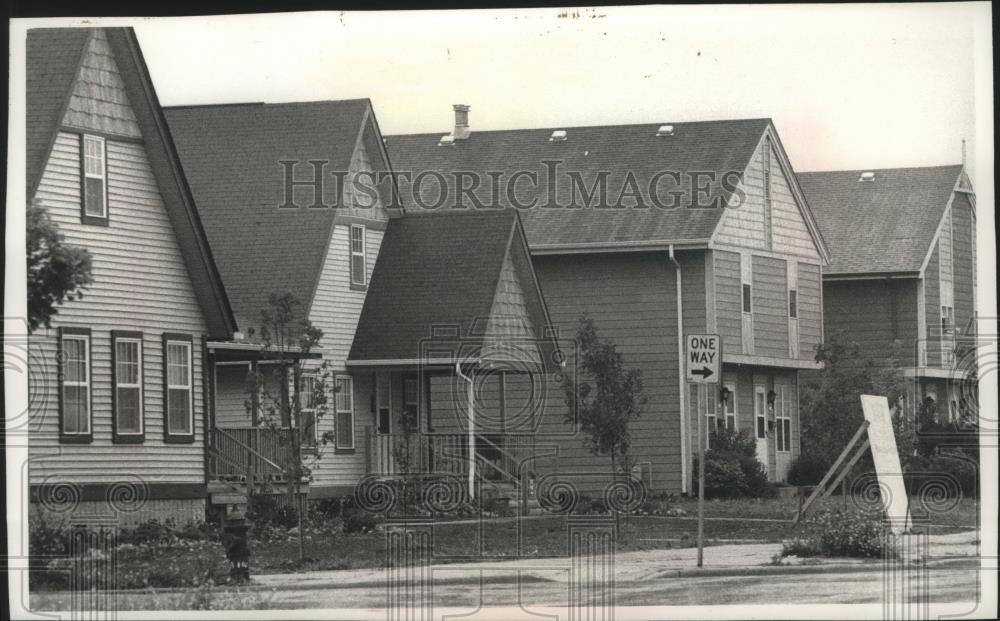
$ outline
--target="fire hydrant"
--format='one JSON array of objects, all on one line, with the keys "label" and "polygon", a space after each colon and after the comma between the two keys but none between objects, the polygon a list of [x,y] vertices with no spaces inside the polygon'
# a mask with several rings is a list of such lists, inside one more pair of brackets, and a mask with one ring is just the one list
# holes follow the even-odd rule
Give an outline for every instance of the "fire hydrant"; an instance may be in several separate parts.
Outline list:
[{"label": "fire hydrant", "polygon": [[236,510],[231,513],[228,512],[223,524],[223,542],[226,552],[226,556],[231,564],[230,577],[235,582],[248,582],[250,578],[249,569],[250,552],[249,543],[249,523],[242,511]]}]

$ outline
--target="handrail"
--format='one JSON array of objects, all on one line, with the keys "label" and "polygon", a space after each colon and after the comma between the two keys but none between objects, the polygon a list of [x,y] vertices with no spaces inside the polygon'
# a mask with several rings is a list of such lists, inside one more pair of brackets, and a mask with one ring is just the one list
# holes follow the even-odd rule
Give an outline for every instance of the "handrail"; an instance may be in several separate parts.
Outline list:
[{"label": "handrail", "polygon": [[277,464],[255,449],[243,442],[233,435],[220,428],[213,428],[213,434],[223,436],[229,441],[246,450],[251,454],[259,459],[266,464],[279,471],[286,474],[286,468]]}]

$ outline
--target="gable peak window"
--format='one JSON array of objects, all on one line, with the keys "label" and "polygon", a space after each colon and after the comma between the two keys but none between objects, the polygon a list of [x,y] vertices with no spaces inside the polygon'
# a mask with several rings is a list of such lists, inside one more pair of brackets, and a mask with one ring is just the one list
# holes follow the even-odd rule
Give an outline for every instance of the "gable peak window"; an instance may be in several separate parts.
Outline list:
[{"label": "gable peak window", "polygon": [[752,313],[752,288],[750,284],[744,283],[742,286],[742,312],[747,313]]},{"label": "gable peak window", "polygon": [[350,227],[350,282],[353,287],[365,287],[367,282],[366,248],[365,229],[365,225],[353,224]]},{"label": "gable peak window", "polygon": [[789,289],[789,318],[797,318],[797,291],[794,289]]},{"label": "gable peak window", "polygon": [[85,134],[81,138],[81,173],[82,221],[86,224],[99,224],[106,225],[108,220],[106,143],[103,137]]},{"label": "gable peak window", "polygon": [[949,335],[953,333],[954,322],[953,319],[953,308],[949,306],[941,306],[941,324],[942,334]]}]

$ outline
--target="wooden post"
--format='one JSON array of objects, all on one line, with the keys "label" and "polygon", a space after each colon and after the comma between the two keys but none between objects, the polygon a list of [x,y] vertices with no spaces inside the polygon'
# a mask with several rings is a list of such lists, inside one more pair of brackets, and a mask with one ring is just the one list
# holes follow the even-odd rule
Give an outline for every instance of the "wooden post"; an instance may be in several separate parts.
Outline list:
[{"label": "wooden post", "polygon": [[[704,416],[696,405],[697,427],[697,432],[698,436],[697,445],[699,470],[698,483],[698,512],[697,535],[697,567],[703,567],[703,545],[704,523],[705,447],[707,434],[703,432],[704,420]],[[705,392],[700,386],[699,391]]]},{"label": "wooden post", "polygon": [[[793,524],[797,524],[803,517],[807,517],[812,512],[813,504],[821,497],[825,497],[829,492],[827,485],[837,472],[841,465],[850,454],[854,451],[855,445],[862,436],[866,433],[869,423],[864,421],[811,494],[793,520]],[[866,439],[864,444],[851,459],[848,468],[853,467],[860,455],[869,446]],[[836,487],[845,474],[841,474],[830,487]]]}]

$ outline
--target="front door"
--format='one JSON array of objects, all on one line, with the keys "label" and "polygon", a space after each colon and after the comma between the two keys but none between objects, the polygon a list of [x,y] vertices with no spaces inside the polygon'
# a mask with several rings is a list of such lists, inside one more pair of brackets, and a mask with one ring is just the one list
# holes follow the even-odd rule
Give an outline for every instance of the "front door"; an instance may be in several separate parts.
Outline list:
[{"label": "front door", "polygon": [[387,475],[395,474],[395,460],[393,454],[392,419],[392,389],[391,374],[387,372],[377,372],[376,377],[376,401],[375,416],[376,446],[375,456],[377,467],[376,471],[380,474]]},{"label": "front door", "polygon": [[767,434],[767,402],[766,387],[758,385],[754,387],[754,425],[756,441],[756,455],[758,459],[763,465],[766,473],[768,468],[769,458],[769,452]]}]

